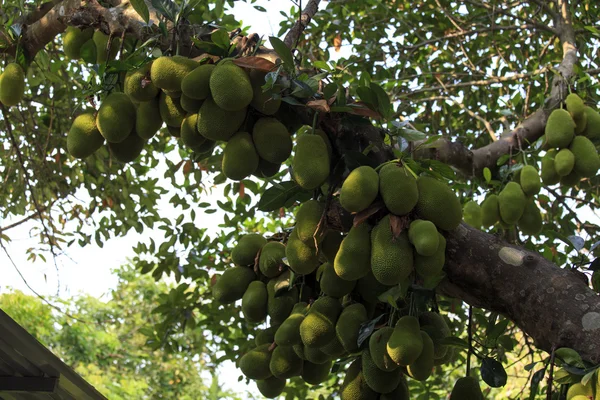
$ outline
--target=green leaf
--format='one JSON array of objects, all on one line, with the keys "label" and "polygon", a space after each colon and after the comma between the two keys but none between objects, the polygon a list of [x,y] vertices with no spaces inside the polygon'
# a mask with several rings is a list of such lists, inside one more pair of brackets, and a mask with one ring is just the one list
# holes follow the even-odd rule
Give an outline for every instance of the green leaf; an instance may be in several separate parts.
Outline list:
[{"label": "green leaf", "polygon": [[152,6],[162,15],[167,19],[172,22],[177,22],[176,19],[179,12],[179,6],[171,0],[151,0]]},{"label": "green leaf", "polygon": [[449,337],[444,338],[439,341],[439,344],[467,349],[469,348],[468,343],[464,340],[460,338],[451,336],[447,336]]},{"label": "green leaf", "polygon": [[283,207],[288,201],[296,196],[304,190],[295,182],[289,181],[280,183],[280,186],[274,186],[266,190],[263,194],[257,206],[260,211],[273,211]]},{"label": "green leaf", "polygon": [[269,37],[270,44],[281,59],[285,67],[289,71],[293,71],[295,68],[294,59],[290,49],[285,45],[283,41],[276,37]]},{"label": "green leaf", "polygon": [[507,381],[507,375],[502,364],[494,359],[489,357],[485,357],[482,361],[481,367],[480,371],[482,380],[490,386],[495,388],[504,386]]},{"label": "green leaf", "polygon": [[483,171],[484,178],[489,185],[490,182],[492,177],[491,170],[487,167],[485,167]]},{"label": "green leaf", "polygon": [[567,365],[576,367],[581,368],[586,368],[581,357],[578,352],[570,348],[563,347],[555,350],[555,357],[557,357]]},{"label": "green leaf", "polygon": [[224,50],[228,51],[230,46],[230,41],[228,33],[223,29],[219,29],[211,34],[211,38],[212,42],[220,48]]},{"label": "green leaf", "polygon": [[142,18],[147,25],[149,22],[149,11],[147,6],[144,0],[130,0],[130,2],[134,9]]}]

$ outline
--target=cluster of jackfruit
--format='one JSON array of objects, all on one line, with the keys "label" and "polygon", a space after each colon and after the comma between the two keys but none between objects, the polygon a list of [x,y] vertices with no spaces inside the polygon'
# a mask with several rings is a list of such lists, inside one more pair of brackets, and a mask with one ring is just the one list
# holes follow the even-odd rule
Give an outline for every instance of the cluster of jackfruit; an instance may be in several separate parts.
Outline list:
[{"label": "cluster of jackfruit", "polygon": [[109,61],[114,60],[119,50],[121,43],[121,38],[115,37],[111,40],[110,51],[108,47],[109,36],[99,30],[95,30],[90,27],[83,29],[83,30],[73,26],[68,26],[62,36],[64,54],[70,59],[82,59],[86,62],[92,64],[103,64]]},{"label": "cluster of jackfruit", "polygon": [[24,98],[25,84],[25,74],[21,66],[16,63],[9,63],[0,75],[0,103],[8,107],[18,104]]}]

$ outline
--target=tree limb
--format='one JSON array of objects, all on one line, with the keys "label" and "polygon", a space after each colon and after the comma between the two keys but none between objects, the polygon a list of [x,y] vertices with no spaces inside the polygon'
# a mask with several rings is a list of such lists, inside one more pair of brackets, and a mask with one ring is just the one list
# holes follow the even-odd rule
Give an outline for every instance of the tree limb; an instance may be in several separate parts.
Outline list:
[{"label": "tree limb", "polygon": [[302,33],[306,28],[310,22],[312,18],[317,12],[320,0],[309,0],[307,5],[302,12],[297,21],[284,38],[284,42],[288,48],[292,48],[298,42],[299,38]]}]

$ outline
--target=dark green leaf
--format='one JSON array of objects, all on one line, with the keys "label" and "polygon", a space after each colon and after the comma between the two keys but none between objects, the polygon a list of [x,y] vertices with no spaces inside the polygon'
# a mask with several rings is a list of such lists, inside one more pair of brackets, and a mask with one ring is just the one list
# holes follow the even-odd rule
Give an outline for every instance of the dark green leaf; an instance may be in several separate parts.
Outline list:
[{"label": "dark green leaf", "polygon": [[147,6],[144,0],[131,0],[130,2],[134,9],[142,18],[147,25],[149,21],[149,11]]},{"label": "dark green leaf", "polygon": [[362,346],[363,342],[371,335],[375,328],[378,322],[382,319],[384,315],[382,314],[375,318],[362,324],[360,328],[357,341],[358,347]]},{"label": "dark green leaf", "polygon": [[491,387],[495,388],[504,386],[507,381],[507,375],[505,370],[501,363],[492,358],[487,357],[482,360],[480,372],[483,380],[485,382]]},{"label": "dark green leaf", "polygon": [[276,37],[269,37],[270,44],[281,59],[285,67],[289,71],[293,71],[295,68],[294,59],[290,49],[285,45],[283,41]]},{"label": "dark green leaf", "polygon": [[263,194],[257,206],[260,211],[274,211],[284,206],[287,201],[294,198],[304,190],[293,181],[288,181],[280,183],[280,186],[274,186],[266,190]]}]

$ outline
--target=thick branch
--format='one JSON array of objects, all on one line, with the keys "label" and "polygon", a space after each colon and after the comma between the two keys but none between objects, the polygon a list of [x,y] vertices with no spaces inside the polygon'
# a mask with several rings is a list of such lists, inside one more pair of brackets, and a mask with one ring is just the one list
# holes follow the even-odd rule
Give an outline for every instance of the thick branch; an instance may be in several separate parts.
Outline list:
[{"label": "thick branch", "polygon": [[292,48],[298,42],[299,38],[302,33],[306,28],[317,11],[320,0],[309,0],[308,4],[304,9],[296,22],[284,38],[284,42],[288,48]]}]

